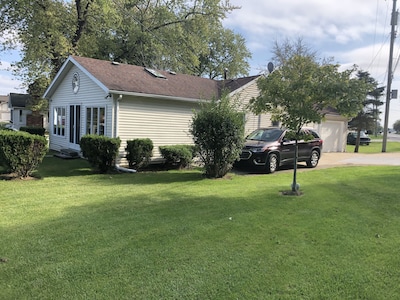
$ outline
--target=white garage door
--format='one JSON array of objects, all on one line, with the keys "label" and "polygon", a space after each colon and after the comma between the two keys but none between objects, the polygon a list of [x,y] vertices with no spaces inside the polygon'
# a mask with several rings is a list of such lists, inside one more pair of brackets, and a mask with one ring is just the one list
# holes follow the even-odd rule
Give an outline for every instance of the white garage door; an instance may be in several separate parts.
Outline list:
[{"label": "white garage door", "polygon": [[344,127],[345,123],[341,121],[326,121],[318,125],[318,131],[320,135],[323,140],[323,152],[345,152],[345,147],[346,145],[345,140],[345,136],[346,132]]}]

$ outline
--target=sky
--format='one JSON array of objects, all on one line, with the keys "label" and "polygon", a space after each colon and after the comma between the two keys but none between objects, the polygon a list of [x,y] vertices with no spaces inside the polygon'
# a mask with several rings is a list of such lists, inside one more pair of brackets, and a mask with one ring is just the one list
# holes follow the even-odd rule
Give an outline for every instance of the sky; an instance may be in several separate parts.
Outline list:
[{"label": "sky", "polygon": [[[386,86],[388,70],[390,35],[391,28],[390,23],[393,0],[250,0],[230,0],[231,4],[240,7],[229,14],[224,21],[225,26],[242,35],[246,40],[246,44],[253,56],[249,61],[251,68],[249,76],[263,73],[272,56],[272,47],[275,42],[282,43],[285,39],[294,40],[300,38],[317,53],[319,58],[331,58],[344,69],[356,64],[362,71],[367,71],[378,81],[380,86]],[[18,52],[0,53],[0,95],[6,95],[10,93],[26,92],[20,86],[21,82],[8,71],[11,63],[19,58]],[[400,57],[400,38],[396,38],[394,45],[392,89],[400,89],[400,67],[397,71],[397,63]],[[389,116],[389,128],[395,121],[400,120],[400,99],[392,99],[390,103]],[[385,115],[385,105],[383,105],[381,114],[382,126]],[[381,99],[386,102],[386,96]]]}]

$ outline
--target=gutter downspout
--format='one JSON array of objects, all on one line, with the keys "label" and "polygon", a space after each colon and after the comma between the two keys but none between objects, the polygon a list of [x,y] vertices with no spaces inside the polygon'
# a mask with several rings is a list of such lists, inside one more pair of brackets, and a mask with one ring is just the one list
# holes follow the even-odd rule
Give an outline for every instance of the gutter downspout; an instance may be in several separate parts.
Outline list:
[{"label": "gutter downspout", "polygon": [[[122,96],[121,94],[116,97],[115,96],[117,95],[113,94],[112,95],[112,99],[114,103],[113,128],[113,136],[114,138],[118,137],[118,127],[119,119],[118,121],[119,111],[119,107],[120,107],[119,103],[122,98]],[[132,173],[136,173],[137,171],[138,170],[121,167],[119,164],[115,164],[115,169],[122,172]]]}]

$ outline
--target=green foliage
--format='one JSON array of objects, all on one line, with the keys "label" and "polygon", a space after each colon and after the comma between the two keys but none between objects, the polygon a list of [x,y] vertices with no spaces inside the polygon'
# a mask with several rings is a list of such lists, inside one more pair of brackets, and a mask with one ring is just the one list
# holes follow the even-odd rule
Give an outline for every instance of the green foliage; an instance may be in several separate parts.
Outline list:
[{"label": "green foliage", "polygon": [[0,130],[0,163],[9,173],[14,173],[19,177],[23,177],[23,178],[31,176],[43,159],[47,151],[47,140],[42,136],[34,135],[24,132],[20,132],[4,130]]},{"label": "green foliage", "polygon": [[27,132],[31,134],[35,134],[37,135],[44,136],[45,134],[45,128],[41,127],[35,127],[23,126],[18,130],[22,131]]},{"label": "green foliage", "polygon": [[176,166],[179,168],[184,168],[190,165],[195,155],[195,146],[191,145],[170,145],[168,146],[160,146],[159,149],[161,154],[166,161],[166,165]]},{"label": "green foliage", "polygon": [[[318,60],[315,53],[308,48],[302,41],[298,40],[295,44],[287,41],[281,45],[276,44],[274,50],[278,63],[278,67],[270,75],[259,78],[258,85],[260,92],[259,96],[250,100],[250,109],[255,113],[271,113],[273,120],[281,122],[281,125],[295,132],[300,133],[302,127],[310,123],[321,123],[327,111],[334,109],[343,115],[348,117],[356,115],[362,107],[367,92],[371,90],[372,84],[353,76],[357,67],[340,72],[339,65],[331,63],[327,60]],[[296,186],[297,158],[297,142],[296,145],[294,168],[294,178],[292,186]]]},{"label": "green foliage", "polygon": [[393,124],[393,129],[397,132],[395,133],[399,133],[400,131],[400,120],[398,120]]},{"label": "green foliage", "polygon": [[201,159],[204,164],[205,173],[206,177],[213,178],[219,178],[225,176],[239,156],[244,143],[244,113],[238,112],[236,104],[232,102],[226,95],[220,101],[213,100],[207,103],[203,104],[201,110],[194,112],[190,130]]},{"label": "green foliage", "polygon": [[86,135],[81,138],[80,142],[80,146],[83,156],[83,157],[87,158],[92,167],[96,168],[100,173],[105,173],[112,170],[114,168],[120,145],[121,142],[119,138],[110,138],[105,136],[95,135]]},{"label": "green foliage", "polygon": [[[241,74],[247,74],[249,67],[247,60],[250,54],[241,36],[223,28],[222,20],[232,11],[239,8],[231,5],[229,1],[211,0],[189,1],[180,0],[154,1],[138,1],[122,0],[118,1],[90,0],[61,1],[57,0],[32,1],[25,0],[1,0],[0,32],[5,40],[0,51],[8,48],[21,47],[22,59],[16,63],[15,74],[21,76],[26,85],[37,95],[44,94],[35,92],[42,90],[46,80],[53,78],[68,55],[72,54],[108,60],[111,58],[116,61],[198,75],[222,77],[225,66],[229,70],[230,76],[235,77]],[[40,109],[46,104],[35,96],[33,108]]]},{"label": "green foliage", "polygon": [[137,170],[148,165],[152,156],[153,147],[153,143],[151,139],[146,138],[144,139],[136,139],[127,141],[127,145],[125,149],[127,153],[126,158],[128,161],[130,168],[135,167]]}]

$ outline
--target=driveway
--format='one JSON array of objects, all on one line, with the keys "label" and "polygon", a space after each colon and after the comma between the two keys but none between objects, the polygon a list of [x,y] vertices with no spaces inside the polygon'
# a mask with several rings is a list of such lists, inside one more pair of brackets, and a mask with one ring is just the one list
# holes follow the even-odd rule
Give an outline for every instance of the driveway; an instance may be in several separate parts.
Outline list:
[{"label": "driveway", "polygon": [[355,165],[385,165],[400,166],[400,153],[382,153],[372,154],[350,153],[322,153],[321,159],[320,159],[318,167],[330,167],[342,165],[346,166]]}]

